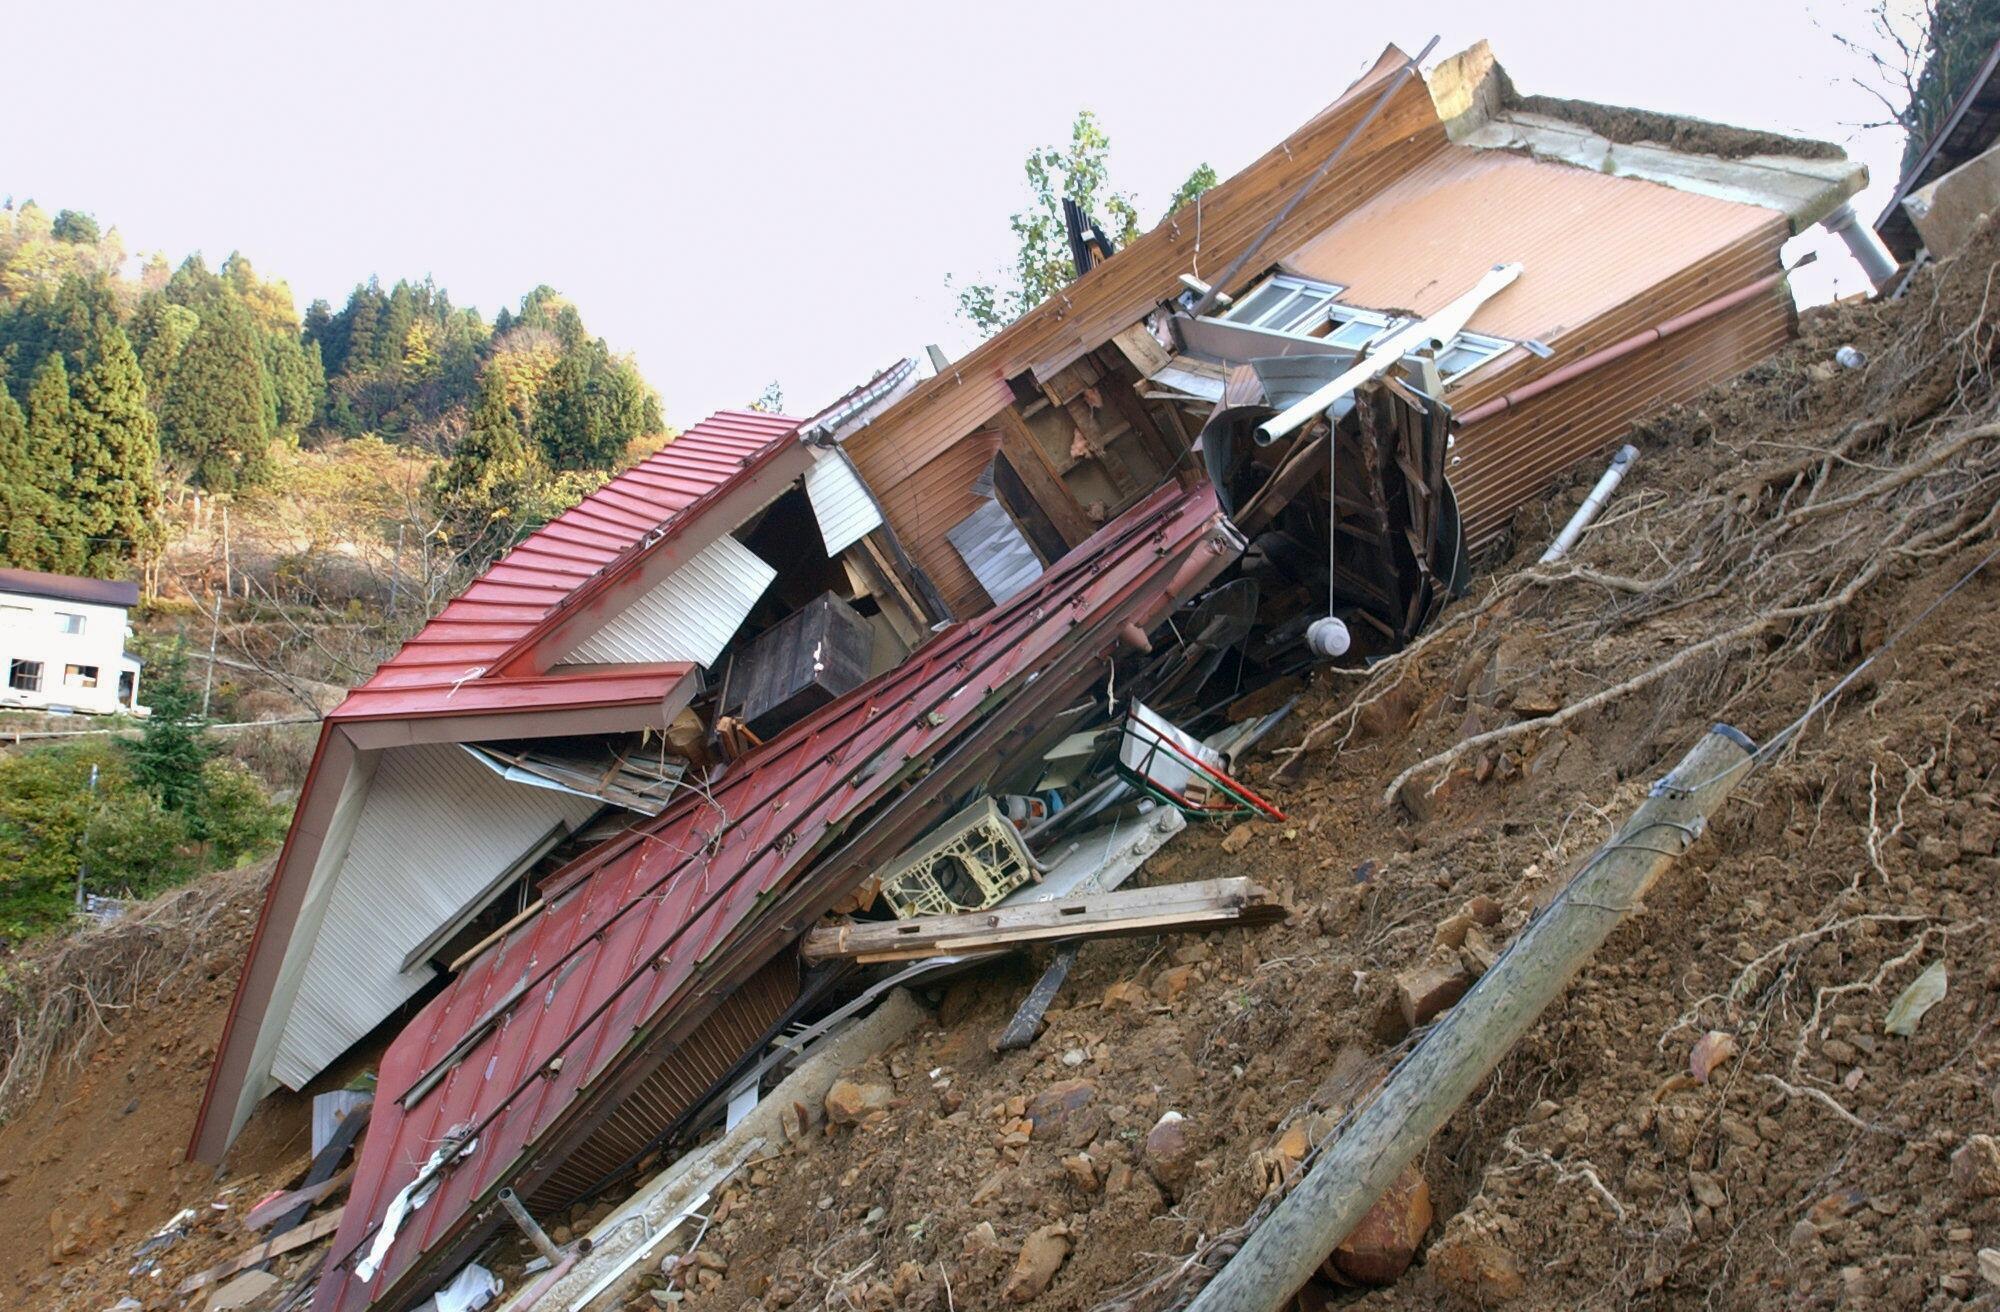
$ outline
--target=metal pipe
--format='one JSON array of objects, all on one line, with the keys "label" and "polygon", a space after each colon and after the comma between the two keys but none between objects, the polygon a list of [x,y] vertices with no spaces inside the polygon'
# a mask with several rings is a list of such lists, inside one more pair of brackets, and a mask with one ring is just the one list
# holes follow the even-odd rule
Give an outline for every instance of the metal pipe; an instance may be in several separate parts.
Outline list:
[{"label": "metal pipe", "polygon": [[1572,549],[1585,529],[1593,522],[1638,456],[1637,447],[1627,444],[1621,447],[1586,499],[1571,517],[1540,559],[1539,563],[1546,564],[1559,560]]},{"label": "metal pipe", "polygon": [[1779,271],[1570,363],[1501,396],[1472,407],[1457,416],[1457,423],[1462,428],[1521,404],[1575,378],[1621,359],[1662,339],[1720,315],[1783,283],[1786,274]]},{"label": "metal pipe", "polygon": [[1752,767],[1754,745],[1735,729],[1717,724],[1660,783],[1622,828],[1577,871],[1552,903],[1527,927],[1463,998],[1430,1030],[1368,1101],[1317,1154],[1312,1166],[1192,1303],[1188,1312],[1278,1312],[1353,1230],[1391,1183],[1517,1043],[1642,899],[1663,871],[1696,842],[1713,813]]},{"label": "metal pipe", "polygon": [[1899,263],[1874,228],[1861,220],[1848,202],[1844,201],[1821,221],[1824,228],[1841,239],[1878,292],[1895,278]]},{"label": "metal pipe", "polygon": [[1430,316],[1388,333],[1369,348],[1369,354],[1322,386],[1257,426],[1253,436],[1258,445],[1268,445],[1306,424],[1365,383],[1398,367],[1407,353],[1429,342],[1447,343],[1460,332],[1486,301],[1515,282],[1524,268],[1518,261],[1493,265],[1473,287]]},{"label": "metal pipe", "polygon": [[562,1264],[566,1255],[553,1241],[529,1213],[512,1188],[503,1188],[498,1194],[498,1202],[520,1230],[530,1241],[541,1255],[550,1262],[552,1267]]}]

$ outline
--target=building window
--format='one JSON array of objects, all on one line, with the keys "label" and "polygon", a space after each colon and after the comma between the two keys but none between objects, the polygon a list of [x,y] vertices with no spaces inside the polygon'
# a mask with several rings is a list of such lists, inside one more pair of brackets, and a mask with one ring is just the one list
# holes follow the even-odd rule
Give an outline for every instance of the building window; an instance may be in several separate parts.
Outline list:
[{"label": "building window", "polygon": [[1228,321],[1268,330],[1306,336],[1317,335],[1315,330],[1326,321],[1328,310],[1344,288],[1286,275],[1275,275],[1254,288],[1219,317]]},{"label": "building window", "polygon": [[85,630],[85,615],[78,613],[56,612],[55,616],[57,624],[58,632],[70,635],[82,635]]},{"label": "building window", "polygon": [[74,688],[94,688],[98,686],[99,667],[94,665],[66,664],[64,674],[64,686]]},{"label": "building window", "polygon": [[1449,382],[1501,355],[1515,345],[1511,341],[1468,332],[1460,332],[1437,354],[1436,361],[1441,381]]},{"label": "building window", "polygon": [[[1409,318],[1339,303],[1337,298],[1346,288],[1281,274],[1262,282],[1217,318],[1242,325],[1299,337],[1310,337],[1359,356],[1381,337],[1412,322]],[[1506,352],[1515,344],[1509,340],[1461,331],[1437,352],[1436,360],[1440,381],[1449,383]]]},{"label": "building window", "polygon": [[42,676],[42,662],[16,658],[10,661],[8,682],[11,689],[24,692],[40,692]]}]

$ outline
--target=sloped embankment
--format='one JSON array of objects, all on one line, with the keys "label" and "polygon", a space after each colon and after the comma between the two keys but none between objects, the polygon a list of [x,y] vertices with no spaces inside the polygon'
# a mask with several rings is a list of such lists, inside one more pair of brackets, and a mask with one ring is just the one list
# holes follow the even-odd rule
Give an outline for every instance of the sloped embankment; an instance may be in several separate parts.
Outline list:
[{"label": "sloped embankment", "polygon": [[[1992,551],[2000,475],[1990,239],[1894,304],[1816,312],[1790,351],[1637,434],[1644,457],[1605,519],[1568,563],[1537,569],[1533,560],[1597,471],[1517,525],[1521,548],[1415,648],[1368,678],[1323,677],[1291,737],[1311,739],[1289,780],[1284,744],[1255,773],[1291,821],[1181,840],[1147,868],[1154,882],[1247,873],[1282,889],[1299,912],[1289,924],[1242,936],[1092,944],[1033,1048],[996,1057],[988,1047],[1038,963],[1017,964],[950,989],[932,1026],[851,1076],[888,1110],[812,1132],[732,1188],[706,1238],[692,1306],[1153,1308],[1175,1306],[1311,1141],[1387,1069],[1407,1038],[1396,983],[1426,970],[1469,973],[1518,928],[1713,719],[1768,741],[1868,655],[1877,658],[1756,773],[1697,846],[1431,1147],[1422,1164],[1437,1216],[1411,1269],[1390,1288],[1344,1296],[1370,1307],[1949,1306],[1983,1290],[1974,1255],[2000,1224],[1971,1136],[2000,1132],[2000,951],[1995,791],[2000,784],[2000,566],[1945,594]],[[1940,961],[1949,989],[1908,1039],[1884,1033],[1885,1012],[1909,983]],[[1698,1082],[1690,1052],[1709,1033],[1721,1063]],[[1851,341],[1870,356],[1863,371],[1833,368],[1834,347]]]}]

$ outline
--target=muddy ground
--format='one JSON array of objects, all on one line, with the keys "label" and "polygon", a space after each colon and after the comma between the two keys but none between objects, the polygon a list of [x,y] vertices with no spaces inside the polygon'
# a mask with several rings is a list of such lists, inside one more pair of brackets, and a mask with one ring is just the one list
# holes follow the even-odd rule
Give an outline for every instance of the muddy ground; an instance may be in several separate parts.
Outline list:
[{"label": "muddy ground", "polygon": [[[1325,674],[1249,775],[1287,820],[1185,834],[1146,867],[1142,883],[1249,874],[1283,893],[1292,919],[1261,931],[1089,944],[1033,1047],[997,1056],[988,1045],[1040,968],[1039,955],[964,978],[936,997],[936,1021],[849,1078],[886,1106],[787,1145],[730,1188],[672,1295],[655,1276],[630,1305],[748,1308],[1163,1308],[1177,1306],[1411,1041],[1396,984],[1422,970],[1469,977],[1506,943],[1714,720],[1769,742],[1869,656],[1875,659],[1769,758],[1419,1161],[1436,1219],[1393,1284],[1315,1293],[1362,1307],[1951,1308],[2000,1304],[1976,1253],[2000,1245],[2000,1155],[1984,1174],[1980,1135],[2000,1135],[2000,566],[1967,575],[1993,551],[2000,471],[1990,239],[1891,306],[1851,306],[1808,314],[1793,349],[1634,436],[1644,455],[1603,523],[1561,567],[1532,565],[1597,471],[1518,519],[1513,550],[1415,649],[1369,676]],[[227,1213],[297,1170],[303,1109],[267,1107],[223,1180],[175,1163],[226,1000],[243,920],[224,917],[165,994],[105,1017],[81,1055],[0,1131],[0,1302],[23,1307],[169,1306],[172,1281],[240,1245]],[[204,1209],[198,1233],[166,1253],[161,1280],[127,1277],[133,1242],[185,1205]],[[1949,983],[1909,1038],[1884,1032],[1888,1008],[1936,962]],[[1868,353],[1863,371],[1829,363],[1844,342]]]}]

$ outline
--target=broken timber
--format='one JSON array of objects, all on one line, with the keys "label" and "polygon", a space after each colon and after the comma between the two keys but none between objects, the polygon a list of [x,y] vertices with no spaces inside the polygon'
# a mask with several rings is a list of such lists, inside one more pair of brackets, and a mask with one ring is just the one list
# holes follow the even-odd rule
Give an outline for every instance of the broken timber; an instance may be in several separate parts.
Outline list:
[{"label": "broken timber", "polygon": [[818,927],[806,935],[800,952],[808,964],[841,958],[865,964],[941,955],[983,952],[1042,942],[1265,924],[1284,919],[1289,913],[1268,890],[1245,878],[1230,878],[994,908],[963,914]]},{"label": "broken timber", "polygon": [[1702,835],[1708,817],[1731,792],[1753,763],[1752,744],[1733,728],[1717,724],[1659,784],[1623,828],[1585,863],[1555,900],[1424,1038],[1285,1198],[1201,1292],[1187,1312],[1273,1312],[1285,1306],[1466,1099],[1481,1083],[1645,895],[1658,876]]},{"label": "broken timber", "polygon": [[305,1224],[259,1244],[230,1259],[189,1277],[176,1287],[176,1294],[183,1297],[216,1281],[266,1261],[270,1258],[325,1238],[335,1232],[345,1209],[336,1209]]}]

